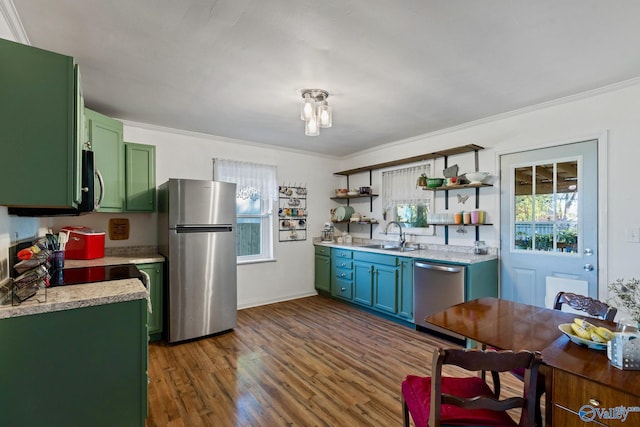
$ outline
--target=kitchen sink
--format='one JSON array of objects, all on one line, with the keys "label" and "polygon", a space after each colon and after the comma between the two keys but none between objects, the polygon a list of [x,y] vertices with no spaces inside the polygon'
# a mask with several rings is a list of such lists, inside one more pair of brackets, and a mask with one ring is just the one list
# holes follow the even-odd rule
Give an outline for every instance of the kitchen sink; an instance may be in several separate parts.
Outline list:
[{"label": "kitchen sink", "polygon": [[416,248],[410,247],[403,247],[398,245],[380,244],[371,244],[369,245],[362,245],[361,247],[365,248],[376,249],[404,252],[412,251],[416,250]]}]

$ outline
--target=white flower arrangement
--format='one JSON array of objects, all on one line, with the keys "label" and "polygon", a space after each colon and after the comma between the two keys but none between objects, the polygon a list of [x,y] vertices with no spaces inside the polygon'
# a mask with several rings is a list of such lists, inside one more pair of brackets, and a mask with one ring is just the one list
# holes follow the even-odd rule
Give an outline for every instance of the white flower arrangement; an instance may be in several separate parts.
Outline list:
[{"label": "white flower arrangement", "polygon": [[608,285],[609,295],[608,303],[616,308],[625,310],[639,325],[640,323],[640,280],[633,278],[629,280],[619,279]]}]

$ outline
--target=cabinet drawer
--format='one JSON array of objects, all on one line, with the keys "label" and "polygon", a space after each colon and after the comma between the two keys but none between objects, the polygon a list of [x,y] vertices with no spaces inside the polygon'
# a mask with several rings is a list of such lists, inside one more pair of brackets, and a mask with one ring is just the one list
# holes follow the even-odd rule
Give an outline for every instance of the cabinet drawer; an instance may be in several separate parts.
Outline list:
[{"label": "cabinet drawer", "polygon": [[336,278],[340,279],[351,280],[353,279],[353,271],[349,269],[336,268],[335,273]]},{"label": "cabinet drawer", "polygon": [[316,255],[320,255],[329,256],[331,252],[331,250],[329,247],[319,246],[315,246],[315,253]]},{"label": "cabinet drawer", "polygon": [[334,260],[334,264],[336,268],[346,269],[351,270],[353,267],[353,262],[352,260],[348,260],[341,258],[337,258]]},{"label": "cabinet drawer", "polygon": [[355,253],[354,258],[357,261],[362,261],[377,264],[395,266],[399,265],[398,257],[391,255],[380,254],[365,252],[359,252],[359,251]]},{"label": "cabinet drawer", "polygon": [[[583,406],[587,405],[604,410],[621,406],[628,407],[635,407],[640,405],[638,399],[628,394],[615,390],[580,377],[560,370],[554,370],[553,381],[554,423],[556,425],[555,414],[563,418],[565,414],[560,411],[570,410],[568,417],[574,415],[576,423],[566,425],[582,425],[584,421],[579,418],[578,414]],[[621,425],[621,421],[602,419],[596,415],[592,422],[598,422],[608,425]],[[640,413],[630,412],[627,418],[629,425],[640,422]]]},{"label": "cabinet drawer", "polygon": [[351,300],[352,298],[352,294],[353,286],[351,281],[347,280],[337,279],[335,282],[335,286],[333,290],[333,295],[343,298]]},{"label": "cabinet drawer", "polygon": [[335,257],[342,258],[352,259],[353,257],[353,251],[340,249],[336,249],[334,248],[332,252],[332,253]]}]

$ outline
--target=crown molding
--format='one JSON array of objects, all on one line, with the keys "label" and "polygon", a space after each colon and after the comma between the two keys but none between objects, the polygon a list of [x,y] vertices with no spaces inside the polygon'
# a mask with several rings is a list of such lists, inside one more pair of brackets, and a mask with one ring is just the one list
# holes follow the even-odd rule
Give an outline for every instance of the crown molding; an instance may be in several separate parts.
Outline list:
[{"label": "crown molding", "polygon": [[14,5],[12,0],[0,0],[0,11],[6,22],[12,35],[13,35],[15,41],[27,45],[31,44]]}]

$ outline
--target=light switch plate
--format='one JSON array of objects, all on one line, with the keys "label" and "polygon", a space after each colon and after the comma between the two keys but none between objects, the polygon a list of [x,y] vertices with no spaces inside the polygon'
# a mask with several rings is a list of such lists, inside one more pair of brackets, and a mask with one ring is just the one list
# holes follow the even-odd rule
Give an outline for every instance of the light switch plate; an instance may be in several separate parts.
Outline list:
[{"label": "light switch plate", "polygon": [[640,227],[629,227],[625,229],[625,241],[628,242],[636,243],[640,243]]}]

